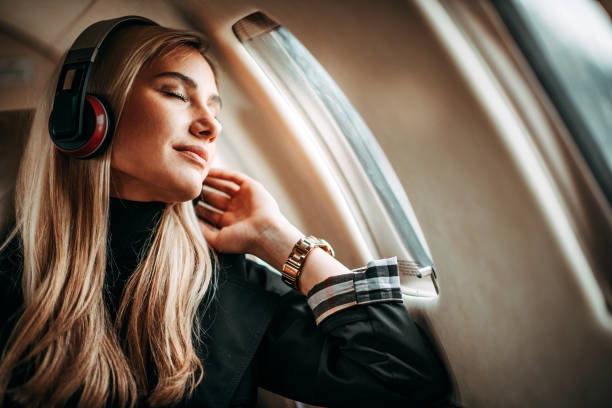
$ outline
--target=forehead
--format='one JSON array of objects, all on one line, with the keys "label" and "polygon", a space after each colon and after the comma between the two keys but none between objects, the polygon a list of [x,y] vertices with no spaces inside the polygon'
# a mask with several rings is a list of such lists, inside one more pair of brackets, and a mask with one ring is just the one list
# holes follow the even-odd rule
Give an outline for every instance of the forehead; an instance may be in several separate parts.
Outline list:
[{"label": "forehead", "polygon": [[205,58],[196,50],[187,46],[180,46],[161,56],[155,58],[142,68],[141,75],[152,78],[161,73],[166,72],[177,72],[189,77],[195,82],[198,88],[208,92],[217,93],[216,83],[214,73]]}]

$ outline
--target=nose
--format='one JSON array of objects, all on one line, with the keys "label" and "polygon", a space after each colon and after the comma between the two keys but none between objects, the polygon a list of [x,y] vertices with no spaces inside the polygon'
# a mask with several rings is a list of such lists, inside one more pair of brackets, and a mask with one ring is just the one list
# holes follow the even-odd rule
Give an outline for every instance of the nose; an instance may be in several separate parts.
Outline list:
[{"label": "nose", "polygon": [[189,129],[190,133],[199,138],[203,138],[211,142],[215,140],[221,130],[221,126],[212,115],[209,114],[207,109],[204,108],[200,111],[204,113],[202,113],[197,116],[191,124]]}]

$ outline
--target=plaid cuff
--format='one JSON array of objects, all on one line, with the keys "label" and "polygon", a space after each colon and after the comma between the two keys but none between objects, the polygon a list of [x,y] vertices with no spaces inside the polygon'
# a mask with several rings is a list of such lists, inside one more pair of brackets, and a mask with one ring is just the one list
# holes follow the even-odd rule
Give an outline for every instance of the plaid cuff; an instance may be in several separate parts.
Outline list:
[{"label": "plaid cuff", "polygon": [[324,281],[314,286],[308,293],[308,303],[314,314],[317,325],[329,316],[343,309],[356,305],[384,302],[402,302],[398,270],[397,257],[371,261],[365,267],[354,269],[352,273],[329,277]]}]

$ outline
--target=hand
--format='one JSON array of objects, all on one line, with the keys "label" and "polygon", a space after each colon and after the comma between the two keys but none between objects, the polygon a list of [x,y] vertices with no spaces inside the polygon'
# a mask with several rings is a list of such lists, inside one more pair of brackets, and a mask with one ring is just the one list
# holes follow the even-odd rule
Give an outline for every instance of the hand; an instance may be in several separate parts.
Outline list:
[{"label": "hand", "polygon": [[[280,271],[296,242],[304,235],[282,215],[275,200],[260,183],[239,172],[221,169],[211,169],[203,184],[220,191],[225,194],[207,191],[202,201],[219,211],[213,211],[200,204],[196,205],[196,213],[208,223],[199,220],[202,231],[207,242],[219,252],[232,253],[252,253]],[[348,269],[321,249],[314,249],[305,263],[300,282],[300,289],[305,296],[315,284],[331,276],[350,273]]]},{"label": "hand", "polygon": [[287,257],[295,243],[302,235],[296,228],[291,225],[281,213],[275,200],[261,184],[248,176],[239,172],[223,169],[211,169],[207,177],[204,181],[204,185],[220,191],[225,194],[209,191],[205,191],[203,201],[219,212],[207,208],[200,204],[196,205],[196,214],[208,223],[200,221],[201,228],[205,238],[209,244],[219,252],[232,253],[251,253],[279,268]]}]

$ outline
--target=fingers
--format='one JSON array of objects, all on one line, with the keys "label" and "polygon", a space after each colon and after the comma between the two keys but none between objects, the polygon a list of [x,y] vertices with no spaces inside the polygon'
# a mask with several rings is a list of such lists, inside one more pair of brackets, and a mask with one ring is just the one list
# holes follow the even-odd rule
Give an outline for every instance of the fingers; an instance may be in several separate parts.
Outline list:
[{"label": "fingers", "polygon": [[204,203],[208,204],[216,209],[223,211],[227,210],[228,207],[231,200],[231,198],[226,195],[210,189],[207,189],[201,193],[201,199]]},{"label": "fingers", "polygon": [[214,178],[227,180],[233,182],[239,186],[250,178],[243,173],[233,170],[217,168],[211,168],[208,174]]},{"label": "fingers", "polygon": [[201,220],[198,220],[200,227],[201,230],[205,239],[209,245],[210,245],[214,248],[216,248],[216,242],[219,232],[219,230],[214,228],[214,227]]},{"label": "fingers", "polygon": [[195,207],[196,214],[203,219],[209,223],[215,226],[220,226],[222,217],[223,217],[223,213],[207,205],[200,200]]},{"label": "fingers", "polygon": [[240,185],[238,185],[234,182],[212,176],[209,175],[204,181],[204,185],[218,190],[231,196],[235,195],[240,189]]}]

